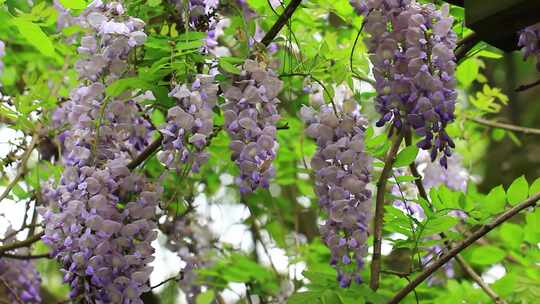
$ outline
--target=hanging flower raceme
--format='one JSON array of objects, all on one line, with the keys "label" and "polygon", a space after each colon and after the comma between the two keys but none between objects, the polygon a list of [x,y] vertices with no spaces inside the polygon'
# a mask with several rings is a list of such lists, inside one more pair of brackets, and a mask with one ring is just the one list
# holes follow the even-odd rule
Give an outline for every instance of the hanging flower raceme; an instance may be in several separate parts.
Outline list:
[{"label": "hanging flower raceme", "polygon": [[537,70],[540,70],[540,23],[527,27],[519,32],[519,36],[518,45],[523,51],[524,59],[531,57],[535,57],[537,62]]},{"label": "hanging flower raceme", "polygon": [[215,235],[210,231],[208,226],[200,223],[195,216],[191,214],[187,214],[167,221],[161,226],[162,231],[167,235],[167,240],[166,247],[172,251],[177,253],[185,265],[181,271],[181,278],[179,281],[179,286],[184,293],[188,304],[195,304],[197,301],[197,297],[202,291],[201,284],[197,280],[197,270],[202,268],[211,266],[214,262],[213,256],[214,252],[214,243],[217,241]]},{"label": "hanging flower raceme", "polygon": [[209,154],[204,150],[213,131],[213,108],[216,104],[218,87],[212,76],[204,75],[198,75],[196,80],[190,86],[184,85],[178,85],[170,92],[169,96],[173,97],[176,101],[176,105],[168,110],[167,122],[160,130],[163,136],[163,150],[158,157],[167,167],[179,170],[182,165],[187,164],[191,165],[193,171],[198,172],[201,165],[208,161]]},{"label": "hanging flower raceme", "polygon": [[382,126],[389,121],[396,129],[411,128],[424,138],[417,144],[420,148],[431,151],[431,158],[433,162],[441,151],[440,163],[446,168],[447,158],[455,144],[445,131],[446,126],[454,120],[454,109],[456,96],[454,73],[456,66],[453,50],[456,45],[456,34],[451,30],[453,19],[449,14],[449,6],[445,3],[440,11],[432,4],[420,4],[412,0],[392,0],[370,1],[355,0],[351,1],[357,12],[365,16],[365,31],[369,34],[366,43],[369,50],[376,84],[376,107],[381,116],[376,126]]},{"label": "hanging flower raceme", "polygon": [[142,176],[131,172],[128,168],[128,162],[148,145],[152,131],[151,124],[142,116],[140,100],[151,98],[145,94],[134,98],[130,92],[114,98],[105,95],[107,85],[128,72],[128,54],[134,47],[143,43],[146,36],[142,30],[144,23],[140,20],[126,16],[123,8],[118,2],[111,2],[106,5],[99,1],[93,1],[77,20],[88,30],[78,50],[82,58],[76,64],[80,77],[87,85],[76,88],[70,93],[70,99],[54,113],[53,120],[64,130],[58,138],[62,145],[64,170],[58,186],[54,187],[44,187],[44,197],[48,203],[47,208],[38,209],[44,219],[45,227],[44,243],[50,247],[52,255],[61,263],[64,279],[71,287],[70,297],[78,303],[142,303],[139,296],[150,288],[148,281],[152,268],[147,265],[153,260],[153,249],[150,243],[157,238],[155,215],[160,192]]},{"label": "hanging flower raceme", "polygon": [[225,90],[224,96],[227,102],[223,107],[225,122],[224,126],[231,139],[230,147],[232,151],[232,158],[240,168],[240,175],[235,179],[242,193],[252,192],[259,187],[268,188],[270,179],[275,173],[272,164],[279,146],[276,137],[276,123],[280,117],[277,108],[279,101],[277,97],[282,88],[283,83],[270,68],[261,66],[262,64],[252,60],[246,60],[241,75],[235,78],[233,84]]},{"label": "hanging flower raceme", "polygon": [[[6,300],[10,303],[27,303],[34,304],[41,303],[42,301],[40,294],[41,277],[37,271],[33,262],[28,260],[11,259],[11,258],[2,257],[0,260],[0,294],[6,296],[5,301]],[[5,245],[17,240],[15,238],[16,233],[10,228],[6,232],[6,236],[11,235],[2,243]],[[18,254],[23,254],[28,253],[26,249],[19,249],[15,252]]]},{"label": "hanging flower raceme", "polygon": [[142,303],[139,297],[142,293],[149,290],[148,281],[152,268],[147,265],[153,261],[154,250],[150,244],[157,236],[155,220],[155,211],[158,204],[159,195],[143,177],[130,172],[124,161],[112,160],[102,169],[87,166],[79,167],[66,167],[58,187],[46,193],[50,206],[48,210],[39,210],[46,223],[44,241],[51,249],[51,254],[61,262],[64,280],[70,284],[71,290],[70,297],[86,303]]},{"label": "hanging flower raceme", "polygon": [[308,126],[305,132],[310,137],[316,140],[317,150],[311,161],[311,167],[315,173],[315,191],[319,199],[319,205],[327,215],[326,221],[320,228],[322,239],[331,251],[331,264],[338,270],[338,280],[341,287],[348,287],[353,279],[360,284],[362,280],[359,273],[364,264],[363,258],[367,253],[368,224],[370,217],[370,209],[371,193],[366,187],[370,179],[371,159],[364,151],[364,132],[367,122],[357,111],[357,103],[353,100],[348,100],[344,102],[342,113],[337,117],[331,106],[323,105],[317,110],[310,107],[302,107],[301,116]]}]

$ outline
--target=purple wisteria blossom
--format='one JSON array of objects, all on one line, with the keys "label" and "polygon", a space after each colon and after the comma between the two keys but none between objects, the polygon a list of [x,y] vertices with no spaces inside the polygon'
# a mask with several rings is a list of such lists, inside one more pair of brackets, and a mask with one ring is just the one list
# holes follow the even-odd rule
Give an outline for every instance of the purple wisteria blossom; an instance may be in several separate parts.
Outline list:
[{"label": "purple wisteria blossom", "polygon": [[344,101],[340,117],[336,116],[331,106],[323,105],[316,109],[304,106],[299,114],[308,126],[305,132],[308,136],[316,140],[317,150],[310,163],[315,173],[315,191],[319,199],[319,205],[327,215],[326,221],[320,228],[322,239],[331,251],[331,263],[338,271],[338,280],[341,287],[348,287],[353,280],[360,284],[362,280],[359,274],[364,264],[364,257],[367,253],[368,226],[370,217],[371,201],[371,193],[366,187],[370,180],[371,159],[364,151],[364,133],[367,122],[358,112],[357,105],[353,99]]},{"label": "purple wisteria blossom", "polygon": [[179,281],[179,285],[185,295],[188,304],[195,304],[197,301],[197,297],[202,291],[202,286],[197,280],[197,275],[196,271],[202,268],[211,266],[214,262],[214,245],[217,239],[207,225],[201,223],[197,218],[196,214],[186,214],[186,215],[168,220],[161,226],[162,231],[167,235],[167,242],[166,247],[172,251],[177,253],[185,264],[181,272],[181,278]]},{"label": "purple wisteria blossom", "polygon": [[279,102],[277,97],[282,88],[283,84],[272,69],[263,67],[260,63],[252,60],[246,60],[241,73],[229,88],[225,89],[224,96],[227,102],[223,107],[225,122],[224,126],[231,139],[230,148],[232,152],[232,158],[240,169],[240,175],[235,179],[242,193],[252,192],[259,187],[268,188],[270,179],[275,173],[272,164],[279,146],[276,139],[276,123],[280,117],[277,106]]},{"label": "purple wisteria blossom", "polygon": [[178,85],[168,94],[176,100],[176,105],[168,110],[167,121],[165,125],[160,128],[163,138],[163,150],[157,158],[169,168],[180,169],[182,165],[189,164],[194,172],[198,172],[201,165],[208,160],[209,154],[204,150],[213,131],[213,109],[216,104],[218,87],[212,76],[204,75],[198,75],[196,79],[190,86],[185,85]]},{"label": "purple wisteria blossom", "polygon": [[[6,300],[10,303],[22,303],[37,304],[42,302],[40,294],[41,277],[37,271],[33,262],[28,260],[11,259],[11,258],[2,257],[0,260],[0,294],[7,296]],[[9,227],[6,232],[6,236],[10,236],[1,245],[6,245],[11,242],[16,241],[15,237],[16,233]],[[25,254],[28,250],[21,248],[16,251],[17,254]]]},{"label": "purple wisteria blossom", "polygon": [[456,44],[456,35],[452,30],[453,19],[449,14],[449,7],[446,3],[439,11],[434,4],[420,4],[413,0],[382,0],[378,1],[352,0],[350,2],[358,13],[365,16],[365,30],[368,34],[366,41],[373,67],[373,72],[376,82],[376,108],[382,116],[376,125],[380,127],[389,122],[397,129],[411,128],[424,139],[417,144],[420,148],[431,151],[431,159],[435,160],[439,153],[444,153],[439,162],[445,167],[454,145],[452,140],[445,131],[445,127],[454,120],[454,107],[457,94],[455,88],[456,83],[454,76],[456,65],[453,50]]},{"label": "purple wisteria blossom", "polygon": [[151,124],[143,116],[140,101],[152,97],[147,94],[136,96],[130,91],[118,97],[106,97],[105,90],[110,83],[128,73],[127,57],[132,49],[144,43],[147,35],[143,32],[144,24],[141,20],[125,15],[124,7],[118,2],[103,3],[96,0],[75,20],[87,30],[78,49],[81,58],[76,65],[81,81],[86,84],[71,91],[70,98],[53,115],[53,120],[57,126],[64,130],[58,138],[62,145],[62,159],[65,169],[57,186],[44,186],[43,197],[49,203],[46,208],[38,208],[45,224],[44,243],[50,247],[52,256],[60,262],[65,281],[70,285],[70,298],[79,303],[142,303],[139,296],[149,289],[149,276],[152,270],[148,265],[154,258],[151,243],[157,236],[155,214],[161,190],[148,182],[145,177],[131,172],[127,166],[130,160],[147,146],[153,131]]},{"label": "purple wisteria blossom", "polygon": [[536,68],[540,71],[540,23],[527,27],[519,32],[519,36],[518,45],[523,51],[524,59],[531,57],[535,57],[537,62]]}]

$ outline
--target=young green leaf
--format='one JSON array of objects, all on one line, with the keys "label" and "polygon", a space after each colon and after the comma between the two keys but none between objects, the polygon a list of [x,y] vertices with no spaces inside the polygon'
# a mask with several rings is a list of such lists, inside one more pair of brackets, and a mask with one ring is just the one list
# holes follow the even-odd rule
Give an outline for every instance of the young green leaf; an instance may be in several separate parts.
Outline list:
[{"label": "young green leaf", "polygon": [[504,210],[506,203],[506,194],[501,184],[491,190],[487,196],[486,196],[484,204],[482,205],[482,209],[484,209],[491,214],[496,214],[501,212]]},{"label": "young green leaf", "polygon": [[507,191],[507,197],[508,201],[511,205],[515,205],[526,199],[528,197],[529,189],[528,183],[523,175],[513,182],[510,186]]},{"label": "young green leaf", "polygon": [[61,4],[66,8],[70,9],[79,10],[85,9],[87,5],[87,2],[83,0],[60,0]]},{"label": "young green leaf", "polygon": [[42,31],[41,27],[27,20],[20,18],[15,18],[13,21],[14,25],[16,26],[23,37],[33,46],[44,55],[51,57],[56,58],[55,48],[50,38]]},{"label": "young green leaf", "polygon": [[419,150],[418,147],[414,146],[409,146],[405,148],[397,155],[397,156],[395,160],[394,165],[395,168],[404,167],[409,165],[415,160]]},{"label": "young green leaf", "polygon": [[471,262],[478,265],[491,265],[496,263],[502,260],[506,255],[506,254],[503,250],[498,248],[494,246],[481,246],[483,247],[478,247],[473,250],[471,257]]}]

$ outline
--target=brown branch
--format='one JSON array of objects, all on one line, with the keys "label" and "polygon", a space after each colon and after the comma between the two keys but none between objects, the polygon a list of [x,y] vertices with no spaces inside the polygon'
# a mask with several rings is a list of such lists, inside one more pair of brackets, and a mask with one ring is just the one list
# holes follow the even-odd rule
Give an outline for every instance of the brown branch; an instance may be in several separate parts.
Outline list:
[{"label": "brown branch", "polygon": [[504,123],[501,123],[480,118],[465,116],[466,119],[481,125],[512,131],[527,134],[540,135],[540,129],[530,128],[513,125]]},{"label": "brown branch", "polygon": [[280,31],[290,18],[294,12],[298,7],[301,4],[302,0],[292,0],[279,17],[275,24],[272,27],[266,34],[261,41],[262,45],[268,46],[274,39]]},{"label": "brown branch", "polygon": [[459,264],[466,274],[477,283],[492,300],[497,304],[504,304],[505,302],[490,288],[474,270],[465,260],[461,255],[456,255],[456,259]]},{"label": "brown branch", "polygon": [[480,37],[475,33],[472,33],[465,37],[461,40],[457,42],[454,52],[456,58],[455,60],[457,64],[464,58],[465,58],[468,52],[481,41]]},{"label": "brown branch", "polygon": [[21,260],[39,259],[44,258],[52,258],[49,253],[33,255],[19,255],[13,254],[5,253],[1,255],[4,258],[16,259]]},{"label": "brown branch", "polygon": [[0,255],[2,255],[6,252],[19,248],[25,247],[30,245],[40,240],[41,238],[44,234],[44,232],[41,232],[41,233],[34,235],[30,237],[25,240],[16,242],[9,243],[2,246],[0,246]]},{"label": "brown branch", "polygon": [[[463,269],[490,297],[495,300],[496,304],[504,303],[502,302],[498,302],[494,299],[501,299],[482,279],[466,261],[459,255],[457,255],[456,258]],[[421,197],[425,200],[430,208],[433,208],[422,182],[422,178],[417,169],[415,161],[410,164],[410,169],[414,177],[416,177],[415,182]],[[405,138],[406,145],[409,146],[412,144],[412,137],[410,131],[406,133]],[[447,249],[451,249],[450,241],[445,240],[444,243]],[[442,239],[447,239],[447,235],[443,232],[439,234]]]},{"label": "brown branch", "polygon": [[540,85],[540,80],[538,80],[534,82],[529,84],[522,85],[515,89],[516,92],[522,92],[528,90],[537,86]]},{"label": "brown branch", "polygon": [[163,137],[160,133],[158,138],[155,140],[148,146],[140,154],[127,165],[128,169],[132,170],[139,166],[142,163],[155,152],[158,150],[162,143]]},{"label": "brown branch", "polygon": [[457,245],[451,249],[440,258],[424,269],[424,271],[395,295],[388,303],[393,304],[399,303],[402,299],[437,270],[453,258],[476,241],[523,210],[531,207],[535,207],[540,199],[540,193],[537,193],[521,203],[504,212],[491,222],[482,226],[468,237]]},{"label": "brown branch", "polygon": [[31,142],[26,149],[22,157],[17,169],[17,173],[13,180],[7,185],[4,191],[0,196],[0,202],[4,200],[19,181],[24,175],[26,170],[26,165],[30,156],[36,145],[40,136],[37,133],[33,135]]},{"label": "brown branch", "polygon": [[385,159],[385,164],[377,184],[376,206],[374,220],[374,237],[373,252],[371,266],[371,271],[370,286],[372,290],[377,290],[379,286],[379,281],[381,266],[382,227],[384,220],[384,196],[386,184],[392,170],[392,166],[403,139],[403,132],[400,131],[394,141]]}]

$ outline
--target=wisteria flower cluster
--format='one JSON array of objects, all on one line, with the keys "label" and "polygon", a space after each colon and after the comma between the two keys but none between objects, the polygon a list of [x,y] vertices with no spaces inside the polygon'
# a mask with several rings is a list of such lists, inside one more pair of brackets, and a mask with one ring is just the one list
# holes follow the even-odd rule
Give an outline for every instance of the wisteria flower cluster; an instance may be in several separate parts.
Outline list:
[{"label": "wisteria flower cluster", "polygon": [[142,116],[138,102],[147,95],[132,98],[128,95],[115,98],[105,97],[106,85],[127,73],[127,58],[130,50],[144,42],[146,36],[142,30],[144,24],[141,20],[127,16],[122,5],[115,1],[105,4],[98,0],[91,3],[77,20],[87,31],[78,50],[82,58],[76,65],[82,79],[87,85],[76,88],[70,93],[70,99],[54,113],[53,118],[64,130],[59,137],[63,150],[64,171],[57,187],[44,187],[44,197],[50,206],[39,210],[45,221],[45,233],[43,240],[51,249],[52,255],[61,263],[65,281],[69,283],[71,289],[70,297],[78,302],[97,303],[142,303],[139,296],[149,289],[148,279],[152,268],[147,265],[153,260],[154,250],[150,244],[157,237],[155,215],[160,192],[142,176],[131,172],[127,167],[129,160],[147,146],[152,130],[150,123]]},{"label": "wisteria flower cluster", "polygon": [[58,188],[46,192],[50,206],[48,210],[40,210],[46,223],[45,235],[42,240],[53,249],[51,254],[61,262],[65,281],[70,283],[71,290],[70,295],[73,299],[85,300],[89,303],[142,303],[139,298],[142,292],[149,290],[148,281],[152,268],[147,265],[154,259],[152,255],[154,250],[150,244],[157,236],[156,225],[154,219],[159,196],[151,187],[144,178],[131,173],[124,162],[113,160],[103,169],[92,167],[66,167]]},{"label": "wisteria flower cluster", "polygon": [[[32,261],[7,258],[3,256],[0,260],[0,294],[7,296],[7,300],[11,303],[29,303],[34,304],[41,303],[42,299],[40,293],[41,278]],[[16,233],[10,228],[6,231],[6,236],[10,236],[3,242],[3,246],[15,240]],[[18,254],[22,254],[28,251],[24,249],[19,249],[15,252]]]},{"label": "wisteria flower cluster", "polygon": [[449,14],[449,6],[445,4],[440,11],[432,4],[420,4],[413,0],[389,0],[375,1],[351,0],[357,12],[365,16],[365,30],[369,35],[366,41],[373,67],[373,72],[376,82],[376,107],[381,116],[376,126],[382,126],[390,121],[396,129],[411,128],[424,138],[417,144],[420,148],[431,151],[431,157],[434,161],[440,152],[444,153],[439,162],[445,167],[454,144],[444,129],[454,119],[454,109],[456,96],[454,72],[456,65],[453,50],[456,45],[456,35],[452,30],[453,19]]},{"label": "wisteria flower cluster", "polygon": [[180,275],[179,286],[183,291],[189,304],[195,304],[197,297],[202,291],[201,285],[197,280],[197,275],[196,270],[211,266],[213,262],[213,248],[216,238],[207,225],[201,224],[191,213],[175,218],[164,223],[161,228],[167,236],[167,248],[174,252],[176,252],[181,259],[185,264]]},{"label": "wisteria flower cluster", "polygon": [[212,76],[204,75],[198,75],[196,79],[189,87],[185,84],[176,86],[168,95],[172,97],[177,101],[177,105],[168,110],[167,123],[159,130],[163,135],[163,150],[158,157],[168,168],[180,169],[181,165],[186,164],[190,164],[194,172],[198,172],[201,165],[208,161],[209,154],[204,150],[213,131],[213,109],[216,104],[218,87]]},{"label": "wisteria flower cluster", "polygon": [[540,23],[527,27],[519,32],[518,46],[522,49],[525,60],[530,57],[535,57],[537,61],[536,69],[540,71]]},{"label": "wisteria flower cluster", "polygon": [[327,215],[326,221],[320,228],[322,239],[331,251],[331,264],[338,270],[338,280],[341,287],[348,287],[353,279],[360,284],[362,280],[359,273],[364,264],[363,258],[367,253],[368,224],[370,217],[370,203],[371,193],[366,187],[370,180],[371,159],[364,151],[364,133],[367,122],[358,112],[356,101],[349,99],[344,102],[342,112],[338,118],[330,105],[322,105],[317,111],[313,108],[304,106],[299,113],[308,126],[305,132],[308,136],[316,140],[317,150],[311,161],[311,167],[315,172],[315,191],[319,199],[319,205]]},{"label": "wisteria flower cluster", "polygon": [[235,79],[233,84],[225,90],[224,96],[227,102],[223,107],[225,122],[224,126],[231,139],[230,147],[232,151],[232,158],[240,168],[240,175],[235,179],[242,193],[252,192],[259,187],[267,188],[271,177],[275,174],[272,164],[279,146],[276,139],[276,124],[280,116],[277,108],[279,101],[277,97],[283,86],[282,82],[271,69],[253,60],[246,60],[241,75]]}]

